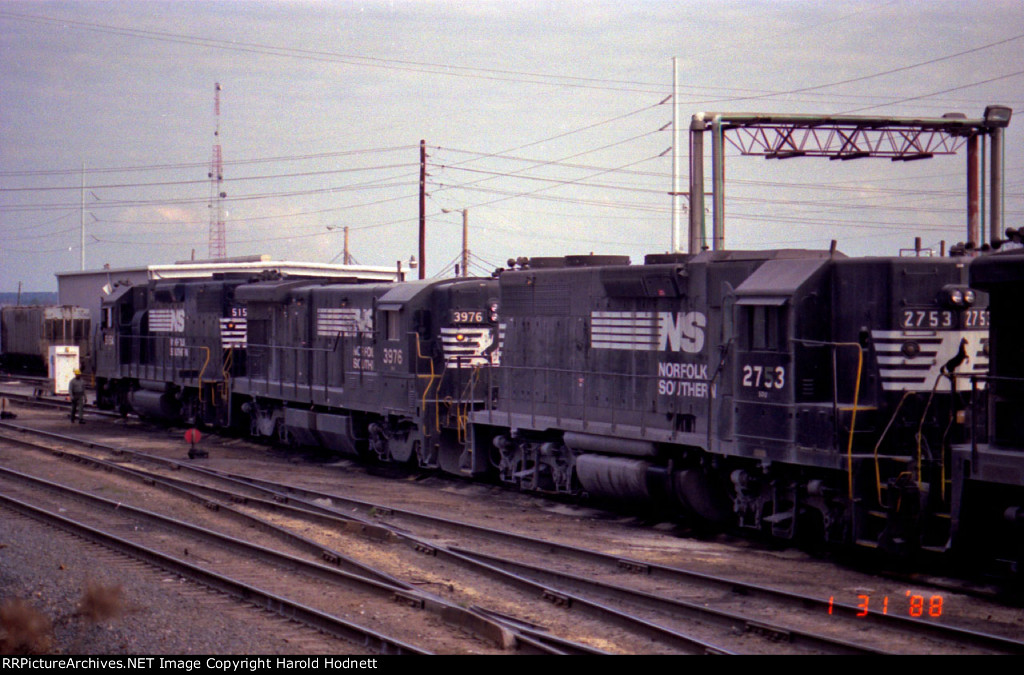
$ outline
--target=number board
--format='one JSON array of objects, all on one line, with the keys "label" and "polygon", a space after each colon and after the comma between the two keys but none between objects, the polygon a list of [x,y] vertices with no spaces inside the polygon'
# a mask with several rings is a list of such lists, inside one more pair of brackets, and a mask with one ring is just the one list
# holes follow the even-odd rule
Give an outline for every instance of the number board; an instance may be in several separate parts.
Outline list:
[{"label": "number board", "polygon": [[899,327],[908,330],[954,330],[987,328],[989,324],[989,309],[970,309],[959,311],[929,308],[907,308],[899,311],[898,322]]},{"label": "number board", "polygon": [[451,310],[450,317],[450,323],[459,324],[475,324],[484,323],[485,312],[481,310]]}]

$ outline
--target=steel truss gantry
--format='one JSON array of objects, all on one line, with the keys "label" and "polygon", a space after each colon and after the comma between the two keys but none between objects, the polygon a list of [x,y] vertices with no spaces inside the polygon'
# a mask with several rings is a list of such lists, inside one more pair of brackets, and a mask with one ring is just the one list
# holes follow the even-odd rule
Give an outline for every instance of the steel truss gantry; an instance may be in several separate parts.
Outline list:
[{"label": "steel truss gantry", "polygon": [[869,157],[888,158],[894,161],[908,161],[957,153],[966,143],[968,150],[967,173],[968,241],[980,243],[979,177],[978,140],[985,136],[991,137],[990,204],[990,233],[993,240],[1000,238],[1002,228],[1003,158],[1003,130],[1009,123],[1012,111],[1004,106],[988,106],[982,118],[972,119],[956,113],[937,118],[907,118],[858,116],[782,115],[758,113],[700,113],[693,115],[690,128],[690,207],[689,250],[692,254],[704,248],[704,133],[712,133],[713,226],[712,249],[724,249],[724,147],[727,142],[743,155],[762,156],[768,159],[783,159],[797,157],[826,157],[833,160],[848,160]]}]

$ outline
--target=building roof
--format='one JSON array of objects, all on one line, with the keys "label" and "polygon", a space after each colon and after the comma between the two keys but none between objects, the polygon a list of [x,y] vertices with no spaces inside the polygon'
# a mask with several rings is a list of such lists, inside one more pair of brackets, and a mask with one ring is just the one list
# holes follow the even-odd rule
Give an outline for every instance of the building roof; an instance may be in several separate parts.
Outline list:
[{"label": "building roof", "polygon": [[369,281],[396,281],[400,275],[397,267],[390,267],[287,261],[276,261],[265,255],[236,258],[176,262],[172,264],[160,264],[141,267],[109,268],[56,272],[58,278],[106,274],[145,273],[148,279],[200,278],[211,277],[216,273],[276,271],[286,276],[343,277]]}]

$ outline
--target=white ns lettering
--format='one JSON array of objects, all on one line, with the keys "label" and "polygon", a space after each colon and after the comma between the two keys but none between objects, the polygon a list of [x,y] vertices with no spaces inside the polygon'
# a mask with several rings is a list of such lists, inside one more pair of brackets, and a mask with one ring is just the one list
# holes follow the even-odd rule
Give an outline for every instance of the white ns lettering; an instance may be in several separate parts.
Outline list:
[{"label": "white ns lettering", "polygon": [[700,312],[677,313],[665,312],[659,312],[659,351],[681,351],[687,353],[698,353],[702,351],[705,339],[706,316]]}]

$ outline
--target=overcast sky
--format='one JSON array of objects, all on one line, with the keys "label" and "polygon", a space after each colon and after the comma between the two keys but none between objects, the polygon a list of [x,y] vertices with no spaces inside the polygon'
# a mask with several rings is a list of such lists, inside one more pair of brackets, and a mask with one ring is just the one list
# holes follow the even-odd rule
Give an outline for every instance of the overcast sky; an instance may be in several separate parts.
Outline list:
[{"label": "overcast sky", "polygon": [[[595,252],[642,257],[671,247],[672,58],[679,58],[681,127],[700,111],[938,116],[955,110],[977,119],[989,103],[1005,104],[1024,115],[1024,2],[1013,1],[764,1],[358,2],[26,2],[0,1],[0,291],[56,289],[55,272],[80,269],[81,223],[85,223],[86,268],[134,266],[208,256],[211,213],[210,166],[215,142],[223,151],[227,256],[267,253],[279,259],[340,262],[346,225],[352,254],[360,264],[392,266],[417,254],[419,142],[426,141],[428,160],[428,275],[449,274],[461,251],[461,209],[467,209],[474,272],[487,273],[511,257]],[[917,162],[800,160],[774,161],[728,154],[726,244],[731,248],[827,247],[833,238],[850,255],[896,254],[920,236],[927,247],[965,239],[964,153]],[[1024,226],[1024,119],[1017,117],[1006,132],[1006,225]],[[214,112],[214,86],[221,83],[219,119]]]}]

